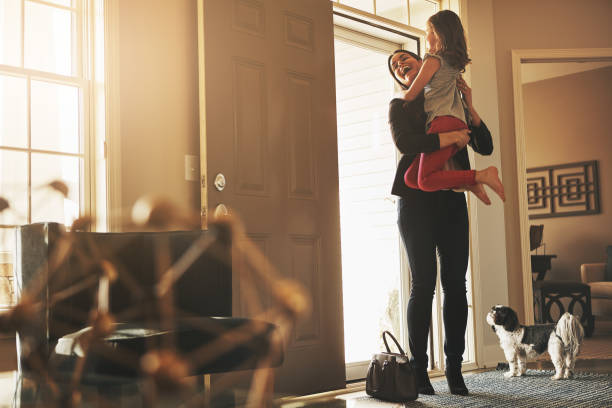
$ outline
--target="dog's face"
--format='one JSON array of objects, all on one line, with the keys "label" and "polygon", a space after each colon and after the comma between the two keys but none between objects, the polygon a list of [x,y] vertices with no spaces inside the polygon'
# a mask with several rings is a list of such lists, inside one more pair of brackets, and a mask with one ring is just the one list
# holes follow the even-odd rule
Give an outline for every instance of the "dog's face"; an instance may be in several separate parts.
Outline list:
[{"label": "dog's face", "polygon": [[502,326],[507,331],[513,331],[519,328],[519,324],[518,317],[515,311],[509,307],[500,305],[496,305],[489,311],[486,317],[486,322],[490,325],[495,329],[495,326]]}]

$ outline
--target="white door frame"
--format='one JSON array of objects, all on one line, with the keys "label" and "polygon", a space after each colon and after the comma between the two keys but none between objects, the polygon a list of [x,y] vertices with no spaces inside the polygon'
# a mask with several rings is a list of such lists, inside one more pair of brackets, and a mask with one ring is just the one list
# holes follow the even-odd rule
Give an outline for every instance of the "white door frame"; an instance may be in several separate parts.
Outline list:
[{"label": "white door frame", "polygon": [[612,58],[612,48],[581,48],[579,49],[524,49],[512,50],[513,89],[514,93],[515,132],[518,190],[519,216],[521,245],[521,259],[523,286],[523,294],[525,313],[525,324],[533,324],[534,319],[532,281],[529,242],[529,228],[527,194],[524,184],[526,172],[526,149],[521,67],[521,63],[570,62],[596,60],[604,58],[608,59]]}]

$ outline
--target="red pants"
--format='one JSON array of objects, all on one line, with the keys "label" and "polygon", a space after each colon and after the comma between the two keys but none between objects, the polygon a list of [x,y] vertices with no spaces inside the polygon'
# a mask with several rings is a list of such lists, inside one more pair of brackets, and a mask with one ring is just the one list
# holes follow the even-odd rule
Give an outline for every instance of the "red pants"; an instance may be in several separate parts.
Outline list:
[{"label": "red pants", "polygon": [[[422,153],[416,156],[404,175],[405,184],[409,187],[426,191],[436,191],[444,189],[450,189],[475,184],[475,170],[443,170],[444,164],[459,150],[454,144],[430,153]],[[459,119],[452,116],[441,116],[435,118],[431,123],[427,133],[432,134],[440,133],[468,128],[466,124]]]}]

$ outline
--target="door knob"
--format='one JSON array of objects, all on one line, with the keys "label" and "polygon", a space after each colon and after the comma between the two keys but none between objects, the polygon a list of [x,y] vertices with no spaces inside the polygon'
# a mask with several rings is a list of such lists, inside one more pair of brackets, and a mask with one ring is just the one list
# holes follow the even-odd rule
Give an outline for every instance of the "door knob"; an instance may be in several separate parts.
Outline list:
[{"label": "door knob", "polygon": [[226,180],[225,176],[221,173],[218,173],[215,178],[214,183],[215,188],[219,191],[225,190],[224,189],[226,185]]},{"label": "door knob", "polygon": [[221,216],[225,216],[229,214],[229,210],[228,209],[225,205],[221,203],[216,206],[213,215],[214,213],[214,217],[217,218]]}]

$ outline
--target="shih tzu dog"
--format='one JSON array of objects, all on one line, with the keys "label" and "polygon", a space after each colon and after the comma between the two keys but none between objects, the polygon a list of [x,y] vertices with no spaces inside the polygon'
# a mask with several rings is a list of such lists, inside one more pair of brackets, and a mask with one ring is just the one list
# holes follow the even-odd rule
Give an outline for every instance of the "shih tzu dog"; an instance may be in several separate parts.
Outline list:
[{"label": "shih tzu dog", "polygon": [[487,313],[486,320],[492,327],[499,338],[502,349],[509,364],[509,371],[503,374],[508,378],[525,374],[527,358],[532,358],[548,350],[556,371],[552,379],[556,380],[570,378],[573,374],[575,360],[584,336],[584,331],[578,318],[569,313],[563,314],[557,323],[528,326],[520,325],[515,311],[506,306],[496,305]]}]

